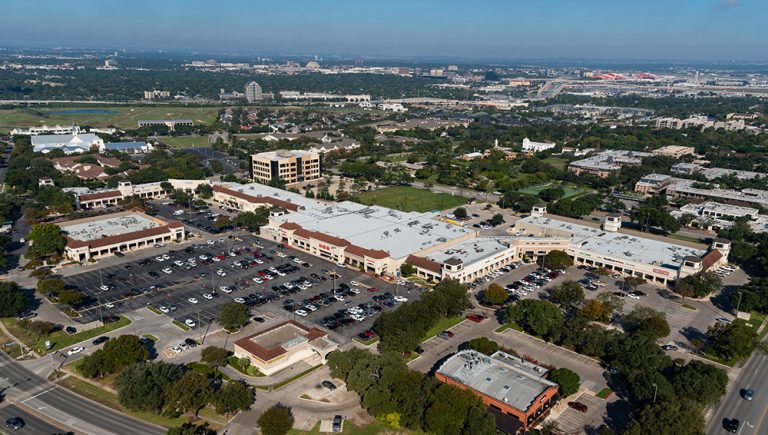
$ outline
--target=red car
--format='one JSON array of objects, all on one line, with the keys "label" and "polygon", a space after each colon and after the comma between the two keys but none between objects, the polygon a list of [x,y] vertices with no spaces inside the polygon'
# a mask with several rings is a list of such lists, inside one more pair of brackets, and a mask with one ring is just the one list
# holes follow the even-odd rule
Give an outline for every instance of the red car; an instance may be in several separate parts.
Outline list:
[{"label": "red car", "polygon": [[367,338],[372,338],[377,336],[377,334],[375,331],[371,330],[367,330],[363,332],[363,335]]},{"label": "red car", "polygon": [[476,323],[479,323],[483,321],[486,317],[482,315],[475,314],[471,314],[466,316],[467,319]]},{"label": "red car", "polygon": [[219,255],[214,258],[217,258],[219,260],[223,260],[227,257],[223,255]]},{"label": "red car", "polygon": [[377,292],[380,290],[374,287],[369,287],[368,290],[368,292]]},{"label": "red car", "polygon": [[585,413],[588,411],[588,407],[585,405],[579,402],[568,402],[568,406],[580,412]]}]

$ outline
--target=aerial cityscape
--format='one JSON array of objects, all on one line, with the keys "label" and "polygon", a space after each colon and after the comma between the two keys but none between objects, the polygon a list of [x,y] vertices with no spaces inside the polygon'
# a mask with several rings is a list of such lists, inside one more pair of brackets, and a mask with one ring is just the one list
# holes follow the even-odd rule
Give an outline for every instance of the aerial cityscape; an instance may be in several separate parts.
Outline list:
[{"label": "aerial cityscape", "polygon": [[450,434],[626,435],[768,434],[768,26],[768,3],[745,0],[632,3],[545,1],[308,2],[265,4],[244,1],[70,2],[8,0],[0,26],[0,433],[45,434],[296,435],[330,433],[385,435]]}]

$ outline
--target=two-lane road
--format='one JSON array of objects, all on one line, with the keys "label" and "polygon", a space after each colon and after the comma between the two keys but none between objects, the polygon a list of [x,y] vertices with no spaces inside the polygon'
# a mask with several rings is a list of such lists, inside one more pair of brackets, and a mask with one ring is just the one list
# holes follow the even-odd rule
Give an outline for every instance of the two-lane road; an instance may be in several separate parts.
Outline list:
[{"label": "two-lane road", "polygon": [[[739,435],[762,435],[768,433],[768,379],[768,357],[757,350],[741,371],[740,375],[732,384],[730,390],[720,404],[708,427],[707,434],[723,434],[728,433],[723,426],[724,419],[736,419],[740,421]],[[750,388],[754,391],[754,398],[750,401],[745,400],[742,396],[744,390]]]}]

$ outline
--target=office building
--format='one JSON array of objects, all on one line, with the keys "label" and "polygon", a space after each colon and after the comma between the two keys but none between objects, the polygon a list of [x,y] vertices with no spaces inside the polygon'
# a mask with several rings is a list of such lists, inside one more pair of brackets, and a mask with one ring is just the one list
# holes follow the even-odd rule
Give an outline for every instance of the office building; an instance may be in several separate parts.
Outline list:
[{"label": "office building", "polygon": [[522,150],[526,152],[533,153],[544,151],[555,148],[556,144],[555,143],[539,142],[530,141],[527,137],[523,139],[522,146]]},{"label": "office building", "polygon": [[147,215],[135,210],[63,222],[58,224],[62,231],[66,240],[65,251],[65,256],[71,260],[81,262],[112,255],[116,252],[126,252],[151,247],[159,243],[185,240],[185,230],[181,222],[169,221]]},{"label": "office building", "polygon": [[670,157],[678,159],[686,155],[694,155],[695,151],[694,147],[681,146],[675,145],[668,145],[670,146],[665,146],[652,151],[654,155]]},{"label": "office building", "polygon": [[254,81],[250,81],[252,82],[247,83],[245,87],[245,96],[246,100],[250,103],[261,101],[263,97],[262,89],[260,85]]},{"label": "office building", "polygon": [[768,178],[768,174],[751,171],[730,169],[714,167],[715,168],[707,168],[701,165],[694,163],[679,163],[672,166],[671,171],[680,174],[688,175],[701,174],[708,180],[714,180],[721,177],[734,177],[741,180],[750,180],[760,178]]},{"label": "office building", "polygon": [[740,191],[729,189],[721,189],[717,184],[710,187],[703,187],[697,182],[690,180],[682,180],[671,184],[667,188],[667,195],[673,198],[681,198],[701,200],[713,199],[714,200],[721,200],[734,205],[759,205],[763,207],[768,207],[768,191],[757,189],[744,189]]},{"label": "office building", "polygon": [[676,179],[668,175],[652,173],[642,177],[635,185],[634,190],[637,193],[645,195],[655,195],[662,192]]},{"label": "office building", "polygon": [[193,119],[168,119],[166,120],[139,120],[138,123],[139,128],[143,127],[164,125],[164,126],[168,127],[170,131],[175,131],[175,127],[179,125],[186,126],[193,126]]},{"label": "office building", "polygon": [[288,184],[298,182],[315,180],[321,178],[321,162],[320,155],[312,152],[297,150],[279,150],[277,151],[267,152],[251,155],[252,180],[268,184],[273,178],[279,178]]},{"label": "office building", "polygon": [[295,321],[289,320],[257,333],[235,341],[234,346],[234,356],[238,358],[246,358],[263,374],[269,376],[300,362],[312,365],[323,364],[328,354],[338,348],[337,343],[330,339],[325,331],[315,328],[311,328]]},{"label": "office building", "polygon": [[462,350],[451,356],[442,363],[435,373],[435,377],[442,382],[473,393],[480,398],[496,418],[497,427],[501,427],[505,421],[513,420],[513,428],[504,430],[508,433],[525,432],[537,425],[549,409],[555,404],[558,397],[558,385],[547,379],[549,370],[518,357],[500,351],[488,356],[473,350]]},{"label": "office building", "polygon": [[577,175],[588,174],[594,175],[601,178],[605,178],[620,171],[623,166],[637,166],[641,164],[643,159],[652,156],[652,153],[634,151],[618,150],[608,150],[587,158],[569,163],[568,169]]}]

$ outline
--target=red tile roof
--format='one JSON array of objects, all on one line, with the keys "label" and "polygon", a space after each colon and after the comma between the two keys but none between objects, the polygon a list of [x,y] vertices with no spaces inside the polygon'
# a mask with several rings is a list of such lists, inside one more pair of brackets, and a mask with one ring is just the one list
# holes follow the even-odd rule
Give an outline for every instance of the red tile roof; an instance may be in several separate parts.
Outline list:
[{"label": "red tile roof", "polygon": [[288,351],[279,345],[269,348],[260,345],[253,341],[253,338],[260,336],[279,328],[287,324],[290,324],[306,332],[303,336],[309,341],[326,336],[328,333],[316,328],[309,328],[293,320],[289,320],[262,331],[243,338],[233,343],[237,346],[252,354],[264,362],[268,362],[273,359],[286,353]]},{"label": "red tile roof", "polygon": [[441,265],[438,263],[433,261],[426,258],[420,257],[413,255],[409,255],[405,262],[408,263],[419,268],[423,269],[439,274],[441,273]]},{"label": "red tile roof", "polygon": [[122,197],[122,192],[115,190],[111,191],[97,192],[98,193],[80,195],[79,200],[80,202],[96,200],[111,198],[118,197]]},{"label": "red tile roof", "polygon": [[304,238],[311,238],[340,247],[345,248],[345,251],[357,256],[378,259],[384,259],[388,257],[389,253],[383,250],[379,250],[369,249],[357,246],[344,239],[333,236],[320,232],[303,229],[298,223],[286,222],[280,225],[281,228],[291,231],[294,231],[293,235]]},{"label": "red tile roof", "polygon": [[268,204],[296,212],[299,208],[298,205],[287,201],[267,196],[254,196],[221,186],[216,185],[212,187],[214,192],[218,192],[239,198],[254,204]]},{"label": "red tile roof", "polygon": [[351,244],[344,250],[354,255],[355,255],[373,258],[378,259],[386,259],[389,255],[386,251],[382,250],[369,249],[360,247],[356,245]]},{"label": "red tile roof", "polygon": [[718,249],[713,249],[705,255],[702,259],[702,264],[703,270],[707,270],[714,264],[718,261],[723,258],[722,254]]}]

